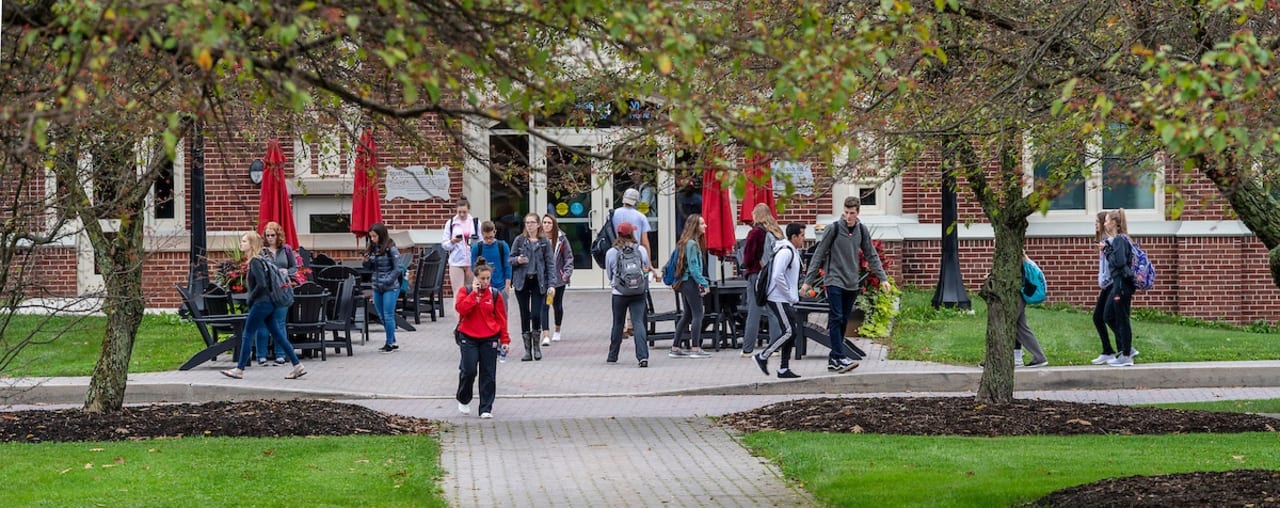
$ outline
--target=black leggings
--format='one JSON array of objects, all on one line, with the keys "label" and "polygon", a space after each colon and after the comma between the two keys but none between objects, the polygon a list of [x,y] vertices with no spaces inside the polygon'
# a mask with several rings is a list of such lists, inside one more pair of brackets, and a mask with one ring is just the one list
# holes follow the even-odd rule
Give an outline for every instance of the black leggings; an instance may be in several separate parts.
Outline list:
[{"label": "black leggings", "polygon": [[1105,288],[1101,288],[1096,300],[1095,307],[1093,313],[1093,322],[1098,333],[1102,346],[1102,355],[1115,355],[1116,351],[1112,346],[1112,342],[1109,335],[1105,316],[1105,312],[1111,295],[1111,286]]},{"label": "black leggings", "polygon": [[556,292],[551,306],[545,305],[545,299],[541,318],[541,329],[547,331],[551,331],[551,320],[552,308],[554,311],[554,323],[557,327],[561,326],[564,314],[563,305],[563,300],[566,287],[562,286],[555,288]]},{"label": "black leggings", "polygon": [[1130,355],[1132,348],[1132,335],[1130,319],[1130,307],[1134,289],[1131,285],[1118,281],[1113,283],[1105,312],[1105,319],[1110,326],[1115,335],[1118,354]]},{"label": "black leggings", "polygon": [[521,319],[521,333],[528,333],[542,329],[541,320],[545,303],[544,297],[540,290],[539,280],[536,277],[525,279],[523,288],[515,291]]},{"label": "black leggings", "polygon": [[693,347],[701,348],[704,313],[703,301],[698,284],[692,280],[686,280],[682,283],[679,291],[682,297],[684,309],[675,327],[675,333],[671,349],[679,349],[683,345],[689,345],[689,338],[684,338],[684,330],[687,325],[691,334]]}]

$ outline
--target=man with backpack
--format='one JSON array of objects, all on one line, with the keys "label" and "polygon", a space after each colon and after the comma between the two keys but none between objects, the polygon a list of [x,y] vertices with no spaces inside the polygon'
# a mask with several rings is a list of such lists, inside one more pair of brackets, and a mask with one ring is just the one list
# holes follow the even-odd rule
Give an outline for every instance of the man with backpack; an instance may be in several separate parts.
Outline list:
[{"label": "man with backpack", "polygon": [[799,300],[798,287],[800,268],[799,249],[804,243],[804,225],[796,223],[787,224],[785,232],[788,242],[777,242],[772,256],[759,276],[762,280],[757,282],[758,288],[749,287],[748,291],[761,297],[759,289],[765,289],[766,307],[780,325],[780,334],[771,340],[768,346],[754,355],[754,359],[765,375],[769,375],[768,358],[776,351],[781,350],[781,363],[777,374],[777,378],[788,379],[801,377],[789,369],[789,362],[797,333],[802,333],[794,306]]},{"label": "man with backpack", "polygon": [[859,365],[847,357],[844,345],[844,333],[853,304],[860,291],[860,254],[866,258],[870,269],[881,282],[882,288],[887,291],[891,288],[874,245],[868,228],[858,220],[860,209],[860,200],[856,195],[845,198],[843,216],[826,229],[825,235],[816,248],[800,291],[807,295],[821,272],[825,273],[823,281],[829,306],[828,329],[831,350],[829,355],[828,370],[843,373],[855,368]]},{"label": "man with backpack", "polygon": [[612,316],[612,324],[607,363],[617,363],[623,334],[623,327],[626,316],[629,310],[634,331],[633,337],[636,357],[639,367],[643,368],[647,367],[649,354],[645,327],[647,319],[646,300],[649,273],[651,268],[647,249],[637,243],[634,236],[635,226],[628,222],[620,222],[617,228],[618,237],[613,248],[609,250],[606,257],[605,270],[609,278],[611,288]]}]

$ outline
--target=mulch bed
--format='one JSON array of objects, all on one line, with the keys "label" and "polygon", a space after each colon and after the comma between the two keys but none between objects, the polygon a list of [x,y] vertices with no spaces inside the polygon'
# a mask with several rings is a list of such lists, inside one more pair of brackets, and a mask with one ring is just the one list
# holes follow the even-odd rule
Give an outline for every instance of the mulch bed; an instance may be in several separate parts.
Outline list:
[{"label": "mulch bed", "polygon": [[[983,405],[968,397],[922,398],[815,398],[783,402],[723,417],[721,423],[745,432],[777,430],[936,436],[941,435],[988,436],[1110,434],[1115,435],[1205,433],[1276,432],[1280,420],[1260,415],[1209,412],[1039,400],[1019,400],[1009,404]],[[1036,501],[1035,506],[1077,506],[1100,507],[1140,506],[1201,506],[1280,507],[1280,471],[1242,470],[1221,472],[1202,472],[1105,480],[1058,491]]]},{"label": "mulch bed", "polygon": [[325,400],[260,400],[240,402],[213,402],[201,404],[168,404],[127,407],[118,412],[87,413],[79,409],[22,411],[0,413],[0,442],[59,442],[133,440],[195,436],[255,437],[424,434],[436,432],[437,427],[429,420],[384,414],[361,406],[326,401]]}]

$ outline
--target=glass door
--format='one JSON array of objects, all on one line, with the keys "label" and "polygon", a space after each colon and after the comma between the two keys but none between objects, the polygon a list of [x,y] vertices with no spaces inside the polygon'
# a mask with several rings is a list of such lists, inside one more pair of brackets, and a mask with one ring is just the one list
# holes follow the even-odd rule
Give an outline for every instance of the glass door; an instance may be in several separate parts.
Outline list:
[{"label": "glass door", "polygon": [[574,271],[570,287],[593,288],[605,287],[606,282],[603,267],[598,265],[591,256],[590,246],[607,217],[612,201],[608,199],[608,182],[597,177],[600,163],[589,155],[602,149],[599,135],[572,133],[557,138],[561,145],[538,141],[534,142],[540,149],[535,152],[535,167],[542,168],[534,190],[543,213],[555,217],[560,229],[566,236],[574,257]]}]

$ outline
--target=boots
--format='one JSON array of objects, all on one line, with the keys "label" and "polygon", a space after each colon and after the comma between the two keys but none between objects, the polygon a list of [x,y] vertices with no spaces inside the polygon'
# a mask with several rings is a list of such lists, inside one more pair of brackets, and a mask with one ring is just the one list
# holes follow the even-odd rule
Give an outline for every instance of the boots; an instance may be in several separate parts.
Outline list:
[{"label": "boots", "polygon": [[524,349],[524,354],[521,360],[523,362],[532,361],[533,359],[532,353],[533,347],[532,335],[528,332],[523,332],[522,337]]},{"label": "boots", "polygon": [[531,332],[529,335],[532,347],[532,351],[533,359],[539,361],[542,359],[542,354],[539,335],[539,332]]}]

